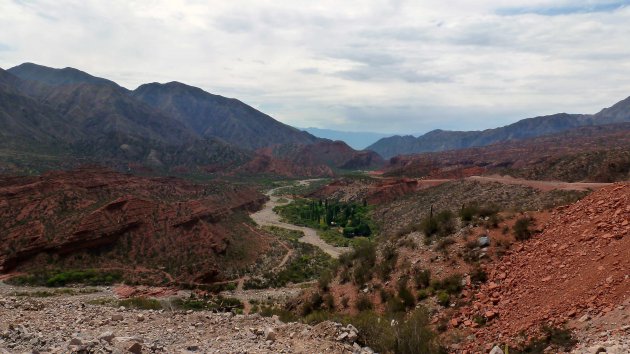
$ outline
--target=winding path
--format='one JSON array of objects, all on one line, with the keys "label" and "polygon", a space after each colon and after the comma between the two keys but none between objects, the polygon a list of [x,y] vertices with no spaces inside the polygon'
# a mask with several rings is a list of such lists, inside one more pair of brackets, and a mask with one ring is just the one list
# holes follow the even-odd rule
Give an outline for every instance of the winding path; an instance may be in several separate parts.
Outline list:
[{"label": "winding path", "polygon": [[[286,205],[278,201],[281,198],[287,199],[289,203],[293,200],[286,196],[281,197],[275,196],[274,193],[279,190],[286,187],[279,187],[266,192],[270,199],[264,206],[262,210],[252,214],[250,216],[258,225],[265,226],[274,226],[303,232],[304,236],[299,239],[300,242],[311,244],[321,249],[333,258],[337,258],[343,253],[347,252],[350,249],[346,247],[336,247],[329,244],[322,240],[314,229],[306,227],[289,224],[281,221],[280,216],[273,211],[273,208],[280,205]],[[310,183],[312,180],[299,181],[302,185]]]}]

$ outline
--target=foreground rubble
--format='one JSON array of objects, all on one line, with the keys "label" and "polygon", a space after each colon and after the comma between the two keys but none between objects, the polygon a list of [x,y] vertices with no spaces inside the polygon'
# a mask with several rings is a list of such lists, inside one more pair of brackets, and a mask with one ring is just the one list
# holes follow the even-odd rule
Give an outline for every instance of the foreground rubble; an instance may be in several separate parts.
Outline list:
[{"label": "foreground rubble", "polygon": [[297,323],[283,323],[276,318],[262,317],[258,314],[248,315],[234,315],[230,313],[214,313],[206,311],[189,311],[139,310],[103,305],[94,305],[94,300],[113,297],[105,290],[91,294],[50,296],[41,298],[22,294],[16,296],[15,290],[5,285],[0,285],[0,353],[20,353],[27,352],[50,353],[269,353],[371,353],[370,348],[362,348],[353,342],[357,336],[357,330],[351,326],[345,327],[338,323],[324,322],[314,326]]}]

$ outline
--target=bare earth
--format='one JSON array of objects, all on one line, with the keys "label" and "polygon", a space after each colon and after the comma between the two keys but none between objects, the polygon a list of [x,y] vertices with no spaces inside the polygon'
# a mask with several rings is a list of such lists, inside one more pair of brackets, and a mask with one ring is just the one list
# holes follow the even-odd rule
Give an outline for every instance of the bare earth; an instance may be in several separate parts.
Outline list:
[{"label": "bare earth", "polygon": [[[332,257],[337,258],[343,253],[350,249],[346,247],[336,247],[328,244],[320,238],[315,230],[311,228],[293,225],[281,221],[280,216],[273,211],[273,208],[277,206],[287,204],[279,202],[280,197],[274,195],[275,192],[284,187],[281,187],[270,190],[267,194],[271,199],[264,205],[263,209],[249,216],[259,225],[264,226],[274,226],[292,230],[300,231],[304,233],[304,237],[300,238],[299,241],[313,245],[321,249]],[[287,199],[289,203],[293,200],[286,196],[281,197]],[[302,184],[310,182],[308,181],[301,181]]]},{"label": "bare earth", "polygon": [[584,191],[590,189],[595,190],[612,184],[610,183],[599,183],[577,182],[572,183],[568,182],[554,181],[544,181],[520,179],[509,176],[503,176],[493,175],[491,176],[473,176],[466,178],[469,180],[484,182],[496,182],[505,184],[526,186],[544,191],[559,190],[571,190]]}]

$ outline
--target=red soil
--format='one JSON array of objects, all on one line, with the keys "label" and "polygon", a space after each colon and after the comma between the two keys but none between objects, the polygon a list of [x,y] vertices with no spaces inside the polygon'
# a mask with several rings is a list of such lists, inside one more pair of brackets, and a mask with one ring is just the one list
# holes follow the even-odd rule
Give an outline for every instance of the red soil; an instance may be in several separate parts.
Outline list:
[{"label": "red soil", "polygon": [[472,305],[464,308],[451,320],[451,325],[462,328],[475,327],[474,316],[482,316],[488,320],[487,326],[473,329],[476,334],[475,344],[468,349],[481,349],[477,345],[493,343],[515,342],[520,333],[535,335],[543,325],[558,326],[587,314],[595,315],[608,313],[630,298],[630,187],[629,183],[611,185],[601,189],[572,205],[555,209],[542,233],[516,247],[504,257],[488,265],[489,280],[474,293]]}]

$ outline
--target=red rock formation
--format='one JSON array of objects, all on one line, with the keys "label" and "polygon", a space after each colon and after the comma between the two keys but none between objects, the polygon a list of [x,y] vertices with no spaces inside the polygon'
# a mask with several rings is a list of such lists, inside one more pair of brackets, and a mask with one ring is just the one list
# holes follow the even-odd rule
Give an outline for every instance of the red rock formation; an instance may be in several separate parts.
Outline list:
[{"label": "red rock formation", "polygon": [[[0,265],[5,271],[16,267],[20,269],[36,269],[50,263],[54,267],[104,267],[130,269],[141,267],[159,273],[167,273],[167,277],[179,282],[210,282],[223,277],[231,270],[255,261],[257,254],[265,251],[265,241],[251,234],[233,215],[259,208],[266,199],[263,195],[250,188],[219,182],[200,185],[172,178],[147,178],[121,174],[103,169],[82,169],[69,172],[52,172],[39,177],[0,177]],[[224,255],[234,247],[243,259],[228,258]]]}]

